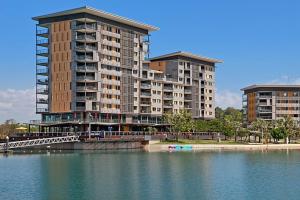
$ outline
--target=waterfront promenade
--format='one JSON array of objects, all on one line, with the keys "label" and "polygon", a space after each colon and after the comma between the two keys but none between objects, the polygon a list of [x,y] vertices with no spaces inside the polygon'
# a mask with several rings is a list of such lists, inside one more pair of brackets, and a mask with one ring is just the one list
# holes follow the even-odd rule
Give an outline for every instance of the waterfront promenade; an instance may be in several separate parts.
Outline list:
[{"label": "waterfront promenade", "polygon": [[[257,151],[278,150],[300,150],[300,144],[179,144],[177,145],[184,146],[191,146],[191,150],[194,151],[218,151],[222,150],[227,151]],[[151,141],[149,145],[144,148],[149,152],[163,152],[170,151],[169,147],[173,144],[167,144],[159,143],[159,141]]]}]

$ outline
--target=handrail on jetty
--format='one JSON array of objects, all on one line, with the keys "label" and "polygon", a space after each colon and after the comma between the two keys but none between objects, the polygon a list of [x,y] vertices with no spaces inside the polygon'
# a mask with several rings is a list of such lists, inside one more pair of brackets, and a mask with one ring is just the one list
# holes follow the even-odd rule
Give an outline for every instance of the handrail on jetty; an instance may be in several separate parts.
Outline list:
[{"label": "handrail on jetty", "polygon": [[[79,136],[73,135],[72,136],[56,137],[49,138],[45,138],[29,140],[18,141],[5,143],[0,143],[0,150],[5,150],[19,148],[29,147],[33,146],[46,145],[62,143],[66,143],[77,142],[79,141]],[[7,145],[8,143],[8,147]]]}]

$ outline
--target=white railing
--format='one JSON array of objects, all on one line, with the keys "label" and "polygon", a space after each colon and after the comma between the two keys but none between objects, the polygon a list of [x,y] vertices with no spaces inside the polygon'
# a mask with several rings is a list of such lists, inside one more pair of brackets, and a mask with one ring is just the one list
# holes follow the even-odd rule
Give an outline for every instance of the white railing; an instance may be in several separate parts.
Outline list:
[{"label": "white railing", "polygon": [[79,140],[79,136],[64,136],[66,137],[62,137],[44,138],[40,139],[28,140],[14,142],[10,142],[8,143],[8,147],[7,149],[6,143],[0,143],[0,150],[10,149],[21,148],[29,147],[33,146],[48,145],[52,144],[63,143],[78,142]]}]

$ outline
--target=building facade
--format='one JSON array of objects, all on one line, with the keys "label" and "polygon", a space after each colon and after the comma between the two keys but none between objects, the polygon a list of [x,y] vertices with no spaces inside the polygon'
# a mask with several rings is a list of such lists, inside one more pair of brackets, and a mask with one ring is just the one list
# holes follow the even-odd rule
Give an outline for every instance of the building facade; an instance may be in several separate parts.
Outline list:
[{"label": "building facade", "polygon": [[45,131],[67,131],[74,128],[84,132],[90,125],[92,130],[103,130],[111,127],[115,130],[131,130],[151,125],[163,125],[162,116],[164,112],[177,112],[181,109],[187,109],[192,111],[193,117],[206,119],[214,118],[214,105],[215,65],[219,60],[202,57],[182,52],[178,52],[171,54],[149,59],[149,33],[158,30],[158,28],[115,15],[87,7],[74,9],[32,18],[38,22],[36,32],[36,112],[41,114]]},{"label": "building facade", "polygon": [[300,85],[254,85],[241,89],[244,93],[243,98],[243,102],[244,118],[246,122],[250,123],[259,118],[266,120],[274,120],[281,119],[288,116],[292,117],[295,121],[300,121]]}]

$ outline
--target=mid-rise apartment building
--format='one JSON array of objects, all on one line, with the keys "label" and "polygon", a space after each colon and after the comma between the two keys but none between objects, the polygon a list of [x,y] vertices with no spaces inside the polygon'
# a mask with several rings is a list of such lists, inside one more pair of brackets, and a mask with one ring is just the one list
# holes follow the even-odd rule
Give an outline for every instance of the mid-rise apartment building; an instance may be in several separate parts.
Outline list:
[{"label": "mid-rise apartment building", "polygon": [[300,121],[300,85],[254,85],[241,89],[244,93],[243,98],[243,107],[245,119],[246,122],[250,123],[258,118],[266,120],[272,120],[281,119],[288,116],[292,117],[295,120]]},{"label": "mid-rise apartment building", "polygon": [[45,131],[62,131],[72,129],[77,129],[83,131],[89,126],[94,130],[101,130],[111,126],[115,130],[130,130],[147,126],[163,124],[162,115],[166,112],[177,112],[181,109],[189,109],[195,118],[214,118],[214,107],[215,64],[221,61],[182,52],[178,52],[149,59],[149,33],[158,30],[156,27],[88,7],[78,8],[32,18],[38,22],[36,30],[36,65],[36,93],[37,97],[36,106],[36,112],[41,114]]}]

